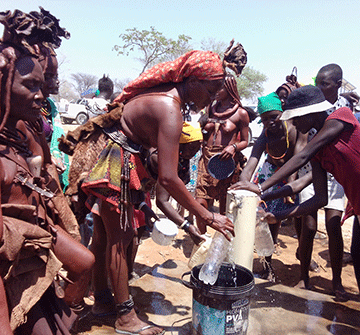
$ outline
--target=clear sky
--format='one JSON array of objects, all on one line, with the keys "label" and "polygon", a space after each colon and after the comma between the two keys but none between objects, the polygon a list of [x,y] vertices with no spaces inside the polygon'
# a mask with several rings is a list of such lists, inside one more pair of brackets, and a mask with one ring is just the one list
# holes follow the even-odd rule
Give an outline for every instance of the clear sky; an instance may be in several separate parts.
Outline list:
[{"label": "clear sky", "polygon": [[134,59],[137,55],[119,56],[112,49],[115,44],[121,44],[120,34],[127,29],[136,27],[140,30],[149,30],[152,25],[167,37],[176,39],[181,33],[192,37],[191,43],[195,49],[199,47],[201,40],[211,37],[218,41],[228,42],[233,38],[243,45],[248,54],[248,65],[268,76],[268,81],[264,84],[265,94],[272,92],[285,81],[285,76],[291,73],[293,66],[297,66],[299,83],[309,84],[321,66],[331,63],[336,63],[342,66],[344,77],[360,91],[360,0],[304,0],[300,1],[288,0],[166,0],[97,0],[0,0],[1,10],[9,10],[19,9],[26,12],[43,7],[60,19],[60,25],[71,33],[71,38],[63,42],[57,53],[66,57],[66,62],[62,67],[60,75],[65,77],[72,73],[82,72],[99,76],[109,74],[110,78],[134,78],[141,72],[141,64]]}]

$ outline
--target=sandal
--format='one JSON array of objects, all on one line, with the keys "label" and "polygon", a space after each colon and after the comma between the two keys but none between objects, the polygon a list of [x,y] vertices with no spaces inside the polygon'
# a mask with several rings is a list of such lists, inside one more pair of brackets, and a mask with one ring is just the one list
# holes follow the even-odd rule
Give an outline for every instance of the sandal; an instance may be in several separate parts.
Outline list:
[{"label": "sandal", "polygon": [[[131,312],[131,311],[134,307],[134,302],[132,296],[130,295],[129,299],[121,304],[117,304],[116,307],[117,315],[125,315]],[[146,330],[149,329],[156,327],[155,325],[147,325],[135,331],[128,331],[117,329],[115,326],[115,331],[117,334],[130,335],[137,335]],[[160,335],[165,333],[165,329],[159,333],[156,333]]]}]

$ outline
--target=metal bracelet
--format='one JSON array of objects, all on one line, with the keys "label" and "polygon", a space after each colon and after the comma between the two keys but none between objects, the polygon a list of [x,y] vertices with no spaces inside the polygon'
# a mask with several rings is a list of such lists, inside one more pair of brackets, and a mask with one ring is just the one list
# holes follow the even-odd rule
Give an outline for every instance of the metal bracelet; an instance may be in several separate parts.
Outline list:
[{"label": "metal bracelet", "polygon": [[214,217],[214,212],[212,212],[212,220],[210,224],[209,225],[209,226],[213,224],[214,223],[215,215]]},{"label": "metal bracelet", "polygon": [[180,227],[182,229],[186,232],[190,231],[189,230],[189,228],[191,224],[189,221],[185,220]]},{"label": "metal bracelet", "polygon": [[181,229],[183,229],[184,225],[185,226],[188,221],[188,220],[185,219],[181,225],[178,227]]},{"label": "metal bracelet", "polygon": [[236,153],[237,149],[237,145],[238,144],[234,143],[232,145],[234,148]]},{"label": "metal bracelet", "polygon": [[119,316],[124,315],[125,315],[131,312],[131,311],[134,307],[134,302],[132,297],[130,294],[130,298],[126,301],[120,304],[117,304],[116,307],[116,311]]},{"label": "metal bracelet", "polygon": [[142,210],[143,207],[148,205],[146,203],[146,201],[145,203],[144,201],[140,203],[138,207],[138,210]]},{"label": "metal bracelet", "polygon": [[260,192],[260,194],[262,197],[264,193],[262,189],[261,184],[258,183],[257,186]]}]

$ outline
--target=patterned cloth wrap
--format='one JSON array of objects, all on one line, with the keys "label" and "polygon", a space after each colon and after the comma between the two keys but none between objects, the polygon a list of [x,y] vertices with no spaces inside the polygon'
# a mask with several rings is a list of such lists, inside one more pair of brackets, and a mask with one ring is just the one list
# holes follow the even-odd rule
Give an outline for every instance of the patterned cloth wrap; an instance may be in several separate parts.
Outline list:
[{"label": "patterned cloth wrap", "polygon": [[158,64],[143,73],[136,79],[132,81],[124,88],[122,92],[113,102],[123,102],[132,98],[146,89],[170,82],[177,83],[181,82],[188,77],[193,76],[200,80],[215,80],[223,78],[224,74],[223,63],[218,54],[210,51],[199,51],[193,50],[185,54],[173,61]]},{"label": "patterned cloth wrap", "polygon": [[246,160],[245,156],[241,152],[237,152],[234,158],[236,165],[234,173],[226,179],[220,180],[214,178],[208,173],[207,166],[210,158],[217,154],[222,152],[225,146],[202,146],[202,155],[200,158],[198,166],[198,175],[196,188],[195,195],[197,198],[208,199],[214,199],[218,200],[222,197],[226,198],[227,190],[232,184],[239,180],[239,177]]},{"label": "patterned cloth wrap", "polygon": [[[279,170],[279,167],[271,163],[266,159],[261,166],[259,166],[258,170],[255,174],[253,182],[257,184],[262,183],[273,175],[274,175],[277,170]],[[266,202],[266,206],[265,210],[268,212],[275,213],[289,208],[293,206],[293,204],[284,203],[284,198],[279,198]],[[263,193],[267,193],[279,189],[287,184],[287,179],[276,184]],[[296,206],[299,202],[298,197],[296,194],[295,202]]]},{"label": "patterned cloth wrap", "polygon": [[[119,207],[121,191],[121,171],[124,161],[124,149],[117,143],[108,138],[104,148],[100,154],[95,164],[82,184],[83,191],[88,195],[92,195],[113,205],[118,213],[120,213]],[[139,190],[142,189],[142,182],[149,180],[148,174],[138,154],[130,154],[130,174],[129,189]],[[87,208],[91,209],[95,199],[93,197],[89,197],[87,204]]]},{"label": "patterned cloth wrap", "polygon": [[198,173],[198,167],[199,161],[201,157],[201,150],[199,150],[190,160],[189,164],[190,180],[186,185],[186,189],[187,188],[189,192],[194,193],[196,188]]}]

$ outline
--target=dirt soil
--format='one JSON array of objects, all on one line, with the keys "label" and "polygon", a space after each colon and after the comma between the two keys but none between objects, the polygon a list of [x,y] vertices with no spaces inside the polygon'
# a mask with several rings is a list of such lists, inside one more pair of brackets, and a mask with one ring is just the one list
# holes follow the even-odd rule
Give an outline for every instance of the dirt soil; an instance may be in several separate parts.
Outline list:
[{"label": "dirt soil", "polygon": [[[154,243],[151,239],[145,237],[143,242],[139,247],[138,254],[135,263],[135,270],[140,276],[151,270],[154,267],[161,264],[170,259],[187,262],[190,256],[192,250],[193,244],[189,236],[180,231],[173,245],[165,248]],[[300,269],[300,262],[296,259],[295,255],[298,244],[295,229],[293,224],[284,223],[280,229],[278,240],[279,244],[274,255],[272,262],[276,277],[276,282],[292,287],[299,283]],[[313,259],[318,263],[319,267],[317,272],[310,272],[310,283],[315,291],[326,294],[332,294],[332,274],[328,249],[328,238],[326,232],[324,216],[324,211],[320,210],[318,216],[318,232],[314,240]],[[344,243],[344,257],[342,275],[342,281],[346,291],[354,295],[354,299],[358,299],[357,295],[359,294],[350,255],[350,249],[353,218],[346,220],[342,228]],[[261,272],[262,266],[256,253],[254,253],[254,264],[253,273]]]},{"label": "dirt soil", "polygon": [[[150,239],[140,245],[135,265],[135,270],[140,276],[150,271],[156,266],[161,264],[170,259],[179,260],[187,262],[190,256],[193,245],[191,240],[187,235],[180,231],[174,244],[166,248],[159,246]],[[277,252],[273,257],[273,269],[274,267],[277,282],[292,287],[296,285],[299,281],[300,269],[299,261],[295,258],[295,253],[298,246],[295,229],[292,224],[287,224],[280,228],[279,239],[279,248],[277,248]],[[328,248],[328,240],[326,232],[324,216],[324,210],[318,211],[318,232],[314,242],[313,259],[319,264],[320,268],[318,272],[310,272],[310,283],[315,291],[331,295],[332,289],[331,281],[332,277]],[[342,231],[344,242],[344,258],[342,276],[343,285],[348,292],[354,294],[359,294],[352,264],[349,260],[353,218],[346,220],[342,227]],[[262,268],[256,253],[254,253],[254,272],[260,271]],[[64,125],[65,132],[72,130],[78,126],[75,125]],[[162,213],[153,206],[156,212],[161,215]]]}]

